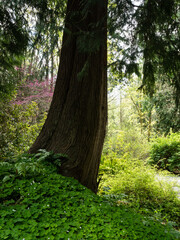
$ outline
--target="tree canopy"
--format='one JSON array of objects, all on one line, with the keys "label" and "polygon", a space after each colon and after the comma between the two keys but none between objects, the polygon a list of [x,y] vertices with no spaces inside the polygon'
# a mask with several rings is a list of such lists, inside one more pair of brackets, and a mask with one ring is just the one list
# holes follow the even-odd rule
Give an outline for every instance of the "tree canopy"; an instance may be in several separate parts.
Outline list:
[{"label": "tree canopy", "polygon": [[[120,79],[132,73],[140,74],[139,63],[143,64],[143,76],[142,87],[148,94],[152,95],[155,89],[155,83],[158,78],[163,82],[169,82],[176,90],[176,102],[178,105],[180,90],[180,46],[179,42],[180,32],[179,28],[180,16],[180,6],[179,1],[175,0],[159,1],[155,0],[133,1],[130,0],[126,1],[110,0],[108,7],[108,33],[110,44],[110,48],[113,53],[113,57],[110,66],[113,71],[118,71]],[[1,38],[0,42],[1,52],[1,72],[2,67],[6,69],[18,63],[19,57],[29,45],[34,46],[39,43],[43,45],[50,43],[43,38],[43,34],[49,32],[51,39],[51,46],[57,43],[58,39],[58,31],[63,29],[59,19],[65,17],[65,9],[66,3],[62,0],[56,1],[40,0],[36,1],[22,0],[11,1],[6,0],[1,3],[0,17],[1,29]],[[29,13],[35,23],[33,29],[27,17]],[[93,0],[86,0],[86,9],[91,2]],[[88,50],[88,45],[84,47]]]},{"label": "tree canopy", "polygon": [[[135,73],[139,75],[140,68],[139,67],[142,62],[143,64],[143,75],[142,88],[144,88],[145,92],[152,95],[155,89],[155,81],[160,80],[163,82],[169,82],[176,90],[176,102],[178,105],[180,90],[180,71],[179,73],[180,65],[180,46],[179,42],[180,34],[179,26],[180,18],[180,4],[176,1],[172,0],[162,1],[152,0],[142,1],[136,1],[136,4],[131,1],[120,1],[112,0],[109,5],[109,35],[112,46],[112,50],[115,45],[115,53],[114,53],[116,61],[112,62],[111,66],[112,70],[122,73],[121,76]],[[119,56],[117,56],[117,52],[119,52]]]}]

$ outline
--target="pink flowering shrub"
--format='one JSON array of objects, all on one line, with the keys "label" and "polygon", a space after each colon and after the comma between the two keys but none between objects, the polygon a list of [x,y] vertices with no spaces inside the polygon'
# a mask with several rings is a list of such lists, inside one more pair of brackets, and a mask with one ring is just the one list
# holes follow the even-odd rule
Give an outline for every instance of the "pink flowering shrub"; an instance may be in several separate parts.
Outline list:
[{"label": "pink flowering shrub", "polygon": [[13,104],[22,105],[30,104],[32,101],[37,103],[40,110],[40,112],[48,111],[52,98],[54,89],[52,81],[48,79],[43,81],[40,81],[36,79],[32,80],[27,79],[22,82],[17,91],[17,94],[15,99],[13,102]]},{"label": "pink flowering shrub", "polygon": [[38,81],[36,78],[33,82],[27,81],[22,84],[18,90],[16,98],[14,102],[14,104],[20,105],[24,104],[28,104],[33,101],[39,103],[42,101],[43,102],[49,103],[51,101],[53,94],[53,93],[50,89],[50,85],[48,81],[38,82]]},{"label": "pink flowering shrub", "polygon": [[9,102],[2,102],[0,105],[0,157],[7,158],[11,156],[15,156],[25,151],[30,147],[38,135],[44,123],[52,98],[54,89],[52,80],[45,80],[41,81],[35,78],[31,69],[31,68],[16,68],[18,77],[21,79],[21,83],[18,88],[15,95],[14,99]]}]

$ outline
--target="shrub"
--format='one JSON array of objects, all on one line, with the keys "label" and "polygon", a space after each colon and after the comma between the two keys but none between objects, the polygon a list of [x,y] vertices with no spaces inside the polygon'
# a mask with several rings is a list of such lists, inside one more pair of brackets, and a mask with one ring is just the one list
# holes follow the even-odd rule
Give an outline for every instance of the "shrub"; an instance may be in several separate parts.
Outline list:
[{"label": "shrub", "polygon": [[111,156],[110,151],[109,154],[102,157],[100,168],[100,174],[101,178],[99,190],[99,193],[108,196],[108,197],[113,196],[115,197],[117,203],[127,204],[127,206],[134,208],[141,212],[145,212],[150,215],[152,215],[156,218],[158,212],[161,221],[171,221],[176,222],[175,225],[179,224],[180,212],[180,201],[177,196],[177,193],[173,190],[172,185],[166,182],[159,181],[157,175],[158,174],[157,170],[152,168],[143,161],[142,160],[134,159],[130,158],[128,154],[124,154],[124,156],[120,157],[114,157],[113,151]]},{"label": "shrub", "polygon": [[178,173],[180,173],[180,133],[172,133],[165,137],[160,137],[155,139],[151,147],[150,154],[150,158],[149,162],[154,165],[155,165],[159,168],[165,169],[171,172]]},{"label": "shrub", "polygon": [[45,120],[46,115],[39,121],[37,121],[38,112],[39,110],[36,103],[32,101],[32,103],[27,105],[5,104],[2,105],[0,111],[0,160],[20,154],[27,150],[32,144],[36,138]]},{"label": "shrub", "polygon": [[140,132],[136,129],[131,128],[127,128],[123,130],[113,130],[107,134],[104,145],[103,152],[103,156],[120,157],[124,156],[122,155],[127,155],[131,158],[136,158],[141,159],[143,160],[147,158],[149,149],[149,144],[148,142]]},{"label": "shrub", "polygon": [[[53,155],[46,152],[40,154],[42,161],[40,161],[45,170],[41,174],[26,172],[25,175],[19,174],[15,177],[7,179],[1,180],[0,189],[0,213],[1,217],[0,222],[0,239],[28,240],[43,239],[69,239],[76,240],[91,239],[96,240],[103,239],[124,239],[128,240],[136,239],[163,240],[165,239],[174,240],[179,238],[179,233],[173,229],[169,224],[165,226],[157,222],[152,220],[122,206],[117,207],[113,205],[107,200],[96,195],[73,179],[64,177],[57,173],[57,165],[50,170],[49,165],[54,165],[54,161],[51,161]],[[34,163],[34,156],[28,156],[18,159],[18,163],[23,163],[25,162]],[[9,167],[7,173],[9,176]],[[36,161],[38,159],[36,154]]]}]

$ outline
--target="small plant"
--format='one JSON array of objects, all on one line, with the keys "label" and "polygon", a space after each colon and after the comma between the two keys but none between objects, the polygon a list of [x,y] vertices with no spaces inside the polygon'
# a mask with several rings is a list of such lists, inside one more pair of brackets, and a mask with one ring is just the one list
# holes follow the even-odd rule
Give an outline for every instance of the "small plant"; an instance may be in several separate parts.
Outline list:
[{"label": "small plant", "polygon": [[51,152],[47,152],[46,150],[42,149],[37,153],[35,154],[28,154],[26,153],[19,156],[15,158],[12,158],[3,162],[0,162],[0,181],[5,182],[12,178],[13,179],[19,177],[27,177],[25,178],[31,177],[49,172],[57,172],[59,167],[61,166],[61,160],[67,159],[68,158],[64,155],[60,154],[55,154]]},{"label": "small plant", "polygon": [[175,173],[180,174],[180,133],[172,133],[165,137],[160,137],[156,139],[155,140],[152,145],[150,152],[150,161],[149,159],[150,164],[155,165],[159,168],[165,169],[171,172]]}]

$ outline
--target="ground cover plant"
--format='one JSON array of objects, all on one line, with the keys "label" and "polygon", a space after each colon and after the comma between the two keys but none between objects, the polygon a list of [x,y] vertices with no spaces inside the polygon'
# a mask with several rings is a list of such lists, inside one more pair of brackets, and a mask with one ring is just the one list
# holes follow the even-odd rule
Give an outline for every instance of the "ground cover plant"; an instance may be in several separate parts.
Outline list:
[{"label": "ground cover plant", "polygon": [[55,155],[43,151],[37,154],[29,156],[27,155],[9,162],[1,162],[0,209],[0,239],[22,239],[26,240],[43,239],[116,239],[156,239],[161,240],[167,239],[171,240],[179,239],[180,235],[169,225],[164,226],[160,223],[149,218],[136,213],[132,210],[124,206],[115,206],[113,202],[96,195],[73,179],[64,177],[58,174],[58,168],[62,159],[65,160],[67,156]]}]

